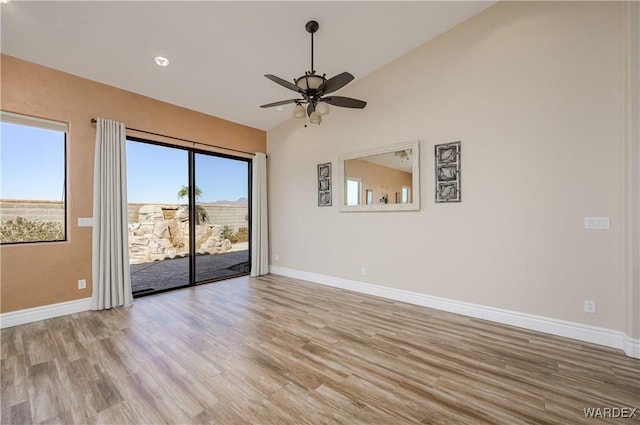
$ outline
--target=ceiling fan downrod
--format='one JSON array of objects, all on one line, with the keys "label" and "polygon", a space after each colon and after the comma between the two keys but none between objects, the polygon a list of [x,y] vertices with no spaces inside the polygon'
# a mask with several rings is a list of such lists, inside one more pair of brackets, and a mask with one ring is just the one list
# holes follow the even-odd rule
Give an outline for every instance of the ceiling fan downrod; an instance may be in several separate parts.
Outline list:
[{"label": "ceiling fan downrod", "polygon": [[315,74],[314,63],[314,33],[319,29],[319,25],[317,21],[311,21],[307,22],[305,26],[306,31],[311,34],[311,74]]}]

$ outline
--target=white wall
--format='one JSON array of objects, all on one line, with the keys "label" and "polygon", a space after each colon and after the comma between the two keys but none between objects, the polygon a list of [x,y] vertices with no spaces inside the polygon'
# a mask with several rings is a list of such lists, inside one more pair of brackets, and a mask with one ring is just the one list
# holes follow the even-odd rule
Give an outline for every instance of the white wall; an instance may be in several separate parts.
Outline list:
[{"label": "white wall", "polygon": [[[300,120],[291,120],[268,132],[271,258],[272,265],[526,313],[629,332],[625,295],[630,283],[625,276],[626,188],[628,139],[625,110],[625,5],[620,2],[501,2],[378,71],[346,87],[339,94],[369,101],[365,110],[333,108],[322,125],[305,128]],[[376,213],[338,213],[338,156],[352,151],[416,139],[421,140],[421,208],[420,212]],[[458,140],[462,140],[462,203],[434,204],[433,145]],[[334,207],[317,207],[316,164],[333,161]],[[611,231],[583,230],[585,216],[611,217]],[[597,300],[597,315],[583,312],[584,299]],[[360,276],[361,265],[367,267],[367,276]]]}]

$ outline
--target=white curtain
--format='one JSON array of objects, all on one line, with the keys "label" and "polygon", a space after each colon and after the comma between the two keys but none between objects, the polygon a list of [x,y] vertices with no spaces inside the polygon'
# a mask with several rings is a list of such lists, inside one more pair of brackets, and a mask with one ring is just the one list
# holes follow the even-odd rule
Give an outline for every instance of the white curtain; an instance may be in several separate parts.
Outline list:
[{"label": "white curtain", "polygon": [[126,168],[126,129],[124,124],[106,119],[98,118],[96,126],[96,139],[94,169],[92,269],[93,290],[91,304],[93,310],[107,309],[131,304],[132,298],[128,252],[127,185]]},{"label": "white curtain", "polygon": [[267,158],[265,153],[256,153],[252,162],[252,224],[251,247],[251,276],[257,276],[269,274],[268,243],[267,201]]}]

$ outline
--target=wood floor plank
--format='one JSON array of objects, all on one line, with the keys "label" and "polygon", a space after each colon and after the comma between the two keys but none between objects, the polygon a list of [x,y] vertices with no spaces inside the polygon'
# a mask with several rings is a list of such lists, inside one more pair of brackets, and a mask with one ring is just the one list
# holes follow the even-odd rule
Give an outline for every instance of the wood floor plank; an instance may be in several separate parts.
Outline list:
[{"label": "wood floor plank", "polygon": [[25,401],[11,406],[8,413],[8,417],[6,422],[3,419],[3,423],[7,423],[18,425],[28,425],[33,423],[30,409],[30,405],[28,401]]},{"label": "wood floor plank", "polygon": [[[621,423],[619,419],[603,417],[586,418],[585,408],[640,408],[640,360],[627,357],[619,350],[328,287],[268,274],[259,278],[244,277],[137,299],[132,307],[96,312],[85,312],[1,330],[0,383],[1,424],[330,424],[437,424],[441,425],[522,424],[600,424]],[[623,423],[640,423],[640,411]]]},{"label": "wood floor plank", "polygon": [[2,337],[0,340],[0,345],[1,349],[0,354],[0,359],[4,359],[8,356],[15,356],[23,354],[23,346],[22,335],[23,327],[19,326],[8,328],[2,329]]},{"label": "wood floor plank", "polygon": [[3,405],[13,406],[23,402],[28,402],[29,398],[27,390],[29,384],[28,383],[26,374],[27,370],[24,360],[24,355],[20,355],[8,356],[0,361],[0,377],[1,387],[0,396]]},{"label": "wood floor plank", "polygon": [[27,380],[31,414],[33,421],[38,423],[62,414],[70,407],[71,400],[65,391],[61,391],[58,385],[59,379],[55,360],[38,363],[28,368]]},{"label": "wood floor plank", "polygon": [[400,425],[408,423],[397,415],[390,415],[383,411],[378,410],[375,406],[368,405],[361,400],[358,394],[346,394],[337,387],[331,384],[324,384],[318,388],[314,392],[319,395],[319,399],[325,407],[325,411],[333,412],[336,411],[341,413],[347,420],[342,420],[341,423],[370,424],[396,424]]},{"label": "wood floor plank", "polygon": [[27,366],[31,366],[50,361],[61,356],[60,354],[49,330],[44,329],[31,333],[23,334],[23,340],[24,350],[26,354]]}]

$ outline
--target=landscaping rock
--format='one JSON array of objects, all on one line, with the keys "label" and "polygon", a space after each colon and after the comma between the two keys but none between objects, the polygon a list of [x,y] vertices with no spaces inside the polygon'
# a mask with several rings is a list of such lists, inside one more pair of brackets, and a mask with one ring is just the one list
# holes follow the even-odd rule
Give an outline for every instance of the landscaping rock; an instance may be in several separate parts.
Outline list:
[{"label": "landscaping rock", "polygon": [[154,222],[164,220],[164,215],[161,207],[157,205],[145,205],[140,208],[138,212],[138,219],[140,223]]}]

